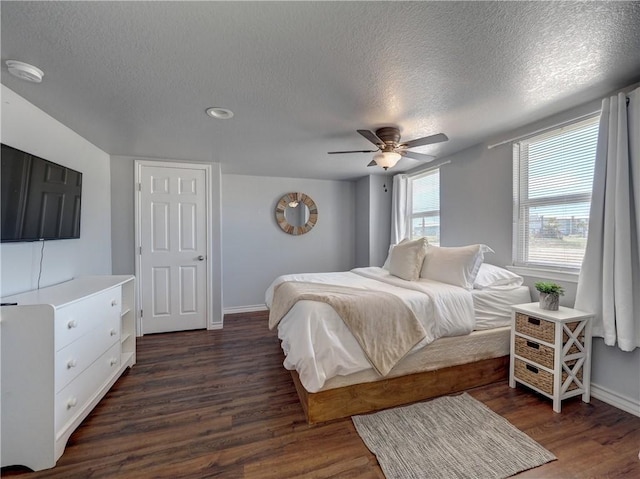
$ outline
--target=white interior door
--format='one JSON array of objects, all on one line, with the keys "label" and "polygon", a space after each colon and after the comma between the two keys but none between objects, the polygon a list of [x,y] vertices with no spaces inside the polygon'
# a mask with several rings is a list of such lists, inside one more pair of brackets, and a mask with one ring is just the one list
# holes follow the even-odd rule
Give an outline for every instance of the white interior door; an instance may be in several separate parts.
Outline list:
[{"label": "white interior door", "polygon": [[166,166],[156,162],[153,166],[138,164],[138,208],[139,274],[141,298],[141,334],[206,328],[208,299],[207,274],[208,263],[207,232],[207,173],[205,168],[184,166]]}]

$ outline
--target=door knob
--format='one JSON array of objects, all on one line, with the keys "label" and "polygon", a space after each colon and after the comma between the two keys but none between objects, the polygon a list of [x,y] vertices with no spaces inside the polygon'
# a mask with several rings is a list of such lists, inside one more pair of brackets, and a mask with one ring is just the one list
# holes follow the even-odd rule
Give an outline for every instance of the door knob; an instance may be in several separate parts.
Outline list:
[{"label": "door knob", "polygon": [[201,255],[197,257],[198,261],[203,261],[205,260],[205,256]]}]

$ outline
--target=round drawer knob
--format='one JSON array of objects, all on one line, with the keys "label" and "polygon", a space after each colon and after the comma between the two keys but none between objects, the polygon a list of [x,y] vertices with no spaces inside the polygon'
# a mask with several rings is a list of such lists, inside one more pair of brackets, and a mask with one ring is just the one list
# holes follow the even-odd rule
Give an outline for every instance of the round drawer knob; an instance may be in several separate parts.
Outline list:
[{"label": "round drawer knob", "polygon": [[117,359],[115,358],[111,358],[110,361],[110,366],[112,366],[116,364],[117,364]]},{"label": "round drawer knob", "polygon": [[77,360],[74,358],[70,359],[66,362],[67,369],[70,369],[77,366]]},{"label": "round drawer knob", "polygon": [[70,409],[76,406],[77,404],[77,398],[73,397],[67,401],[67,409]]},{"label": "round drawer knob", "polygon": [[110,336],[115,336],[117,333],[118,332],[114,329],[111,329],[110,332]]},{"label": "round drawer knob", "polygon": [[77,320],[74,319],[67,322],[67,328],[70,329],[76,328],[78,325],[78,324]]},{"label": "round drawer knob", "polygon": [[118,304],[117,301],[118,300],[113,299],[111,302],[111,306],[116,306]]}]

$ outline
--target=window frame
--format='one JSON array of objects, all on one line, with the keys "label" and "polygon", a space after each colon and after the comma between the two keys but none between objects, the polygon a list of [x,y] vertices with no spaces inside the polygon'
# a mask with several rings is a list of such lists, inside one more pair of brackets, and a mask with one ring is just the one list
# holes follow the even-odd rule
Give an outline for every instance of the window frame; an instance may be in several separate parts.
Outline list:
[{"label": "window frame", "polygon": [[[520,138],[512,143],[513,173],[513,224],[512,247],[512,259],[513,269],[553,272],[561,274],[577,275],[580,271],[580,267],[574,267],[568,264],[562,265],[552,265],[529,260],[530,242],[531,238],[529,216],[527,212],[529,208],[583,203],[588,202],[590,210],[592,191],[585,193],[571,193],[529,198],[528,184],[529,174],[529,158],[522,158],[521,142],[538,138],[558,136],[567,128],[581,123],[586,128],[599,124],[600,110],[591,114],[565,122]],[[598,134],[596,133],[596,147]]]}]

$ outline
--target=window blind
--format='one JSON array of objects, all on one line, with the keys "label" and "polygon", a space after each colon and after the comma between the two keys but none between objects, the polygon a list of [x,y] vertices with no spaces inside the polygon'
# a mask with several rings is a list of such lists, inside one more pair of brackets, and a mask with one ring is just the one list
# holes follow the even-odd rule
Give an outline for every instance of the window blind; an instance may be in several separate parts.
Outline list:
[{"label": "window blind", "polygon": [[437,169],[411,179],[411,204],[410,225],[412,238],[426,236],[430,243],[438,245],[440,236],[440,217],[439,213],[440,205],[440,181],[439,169]]},{"label": "window blind", "polygon": [[597,140],[599,116],[596,115],[531,137],[514,144],[514,263],[518,265],[576,270],[580,268],[586,245]]}]

